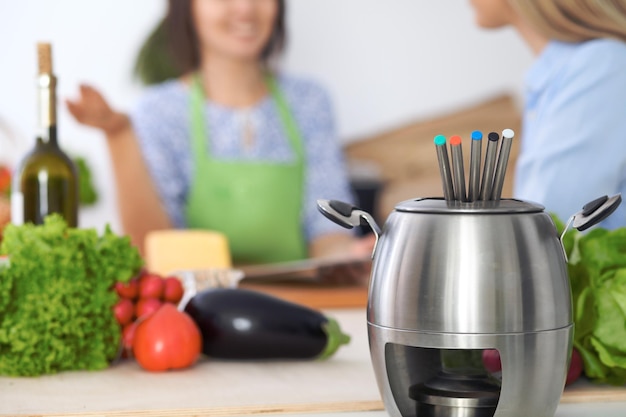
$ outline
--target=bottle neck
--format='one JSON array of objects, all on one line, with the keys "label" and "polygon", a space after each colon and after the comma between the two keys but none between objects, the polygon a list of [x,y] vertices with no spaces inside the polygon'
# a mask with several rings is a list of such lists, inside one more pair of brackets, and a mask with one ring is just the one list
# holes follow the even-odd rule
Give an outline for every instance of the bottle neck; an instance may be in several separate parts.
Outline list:
[{"label": "bottle neck", "polygon": [[57,128],[56,105],[56,77],[51,74],[44,73],[39,75],[37,79],[38,89],[38,138],[40,138],[41,142],[53,145],[57,145]]}]

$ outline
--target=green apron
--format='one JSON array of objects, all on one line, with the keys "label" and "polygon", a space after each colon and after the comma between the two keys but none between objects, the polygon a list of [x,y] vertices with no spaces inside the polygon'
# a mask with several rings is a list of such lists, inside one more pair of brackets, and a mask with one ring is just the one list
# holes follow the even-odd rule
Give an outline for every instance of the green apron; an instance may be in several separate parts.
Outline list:
[{"label": "green apron", "polygon": [[210,154],[209,130],[204,117],[205,99],[200,79],[196,75],[191,88],[191,136],[194,170],[187,201],[186,214],[187,226],[191,228],[215,230],[225,234],[228,239],[232,258],[235,263],[261,263],[278,262],[302,259],[308,256],[301,222],[304,176],[304,152],[299,130],[283,96],[273,78],[268,78],[268,87],[275,102],[286,134],[296,157],[294,162],[286,163],[217,160]]}]

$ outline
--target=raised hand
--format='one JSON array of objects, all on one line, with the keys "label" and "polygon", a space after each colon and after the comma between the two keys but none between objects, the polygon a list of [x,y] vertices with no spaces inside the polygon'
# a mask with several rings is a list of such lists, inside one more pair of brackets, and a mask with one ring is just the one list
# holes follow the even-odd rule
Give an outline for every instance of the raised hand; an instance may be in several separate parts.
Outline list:
[{"label": "raised hand", "polygon": [[79,90],[79,97],[75,100],[66,99],[66,104],[69,111],[79,123],[92,127],[103,130],[105,134],[109,135],[118,134],[121,130],[131,127],[127,115],[113,110],[100,92],[94,88],[88,85],[80,85]]}]

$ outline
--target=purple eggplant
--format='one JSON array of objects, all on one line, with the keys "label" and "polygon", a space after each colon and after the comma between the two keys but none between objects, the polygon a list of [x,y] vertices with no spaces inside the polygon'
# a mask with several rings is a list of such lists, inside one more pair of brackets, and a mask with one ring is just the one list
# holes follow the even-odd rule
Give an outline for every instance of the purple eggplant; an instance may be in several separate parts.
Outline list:
[{"label": "purple eggplant", "polygon": [[203,353],[211,357],[229,359],[324,359],[333,355],[340,346],[349,342],[350,337],[342,332],[336,321],[313,309],[256,291],[242,289],[216,288],[202,291],[192,297],[185,307],[185,312],[189,314],[200,328],[203,340]]}]

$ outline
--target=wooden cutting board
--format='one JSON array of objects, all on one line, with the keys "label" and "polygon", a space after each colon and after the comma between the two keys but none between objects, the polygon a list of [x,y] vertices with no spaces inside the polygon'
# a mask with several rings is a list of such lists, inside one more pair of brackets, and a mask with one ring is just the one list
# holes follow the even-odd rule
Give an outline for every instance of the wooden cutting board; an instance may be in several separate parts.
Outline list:
[{"label": "wooden cutting board", "polygon": [[239,286],[245,288],[269,294],[289,301],[308,306],[315,309],[358,308],[365,308],[367,304],[368,292],[368,288],[364,285],[326,285],[314,283],[268,283],[250,282],[242,281]]}]

